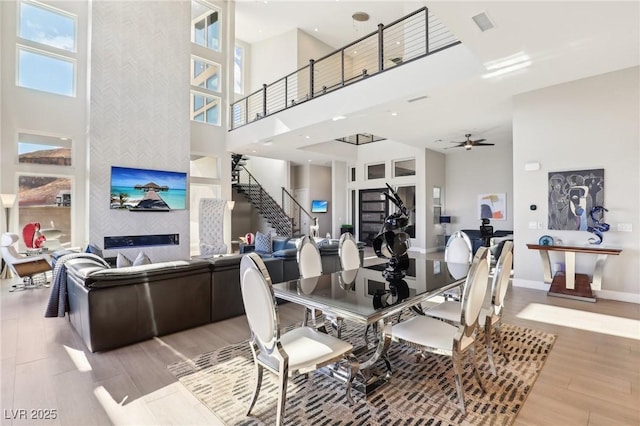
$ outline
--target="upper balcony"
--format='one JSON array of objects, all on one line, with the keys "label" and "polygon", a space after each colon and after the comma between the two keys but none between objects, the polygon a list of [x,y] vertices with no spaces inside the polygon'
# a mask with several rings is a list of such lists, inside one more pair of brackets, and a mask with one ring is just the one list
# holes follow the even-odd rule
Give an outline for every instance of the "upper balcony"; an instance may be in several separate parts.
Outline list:
[{"label": "upper balcony", "polygon": [[436,53],[461,43],[427,8],[422,8],[387,25],[379,24],[377,30],[322,58],[310,60],[308,65],[270,84],[264,84],[261,89],[232,104],[230,108],[230,131],[312,100],[384,72]]}]

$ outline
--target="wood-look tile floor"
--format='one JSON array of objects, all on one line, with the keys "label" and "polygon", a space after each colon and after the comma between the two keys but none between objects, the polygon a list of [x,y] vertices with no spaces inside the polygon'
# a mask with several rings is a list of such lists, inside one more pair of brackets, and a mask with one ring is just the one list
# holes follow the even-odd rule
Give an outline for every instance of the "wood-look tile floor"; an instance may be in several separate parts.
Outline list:
[{"label": "wood-look tile floor", "polygon": [[[94,354],[88,351],[66,318],[43,318],[50,289],[30,290],[9,294],[10,280],[0,280],[1,405],[2,425],[214,425],[221,424],[214,415],[178,383],[166,368],[168,364],[247,339],[249,335],[246,318],[242,316],[169,335],[103,353]],[[504,321],[555,333],[558,338],[541,374],[516,421],[515,425],[640,425],[640,305],[606,300],[591,303],[548,297],[545,292],[515,287],[509,290]],[[282,306],[280,312],[283,326],[301,320],[302,308],[290,303]],[[51,412],[55,409],[56,419],[36,420]],[[571,323],[579,318],[579,324]]]}]

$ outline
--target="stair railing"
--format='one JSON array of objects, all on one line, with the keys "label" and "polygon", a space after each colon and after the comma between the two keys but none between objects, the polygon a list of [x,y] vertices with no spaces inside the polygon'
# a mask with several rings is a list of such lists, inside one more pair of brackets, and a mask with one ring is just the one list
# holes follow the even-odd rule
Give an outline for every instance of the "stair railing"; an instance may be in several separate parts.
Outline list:
[{"label": "stair railing", "polygon": [[284,210],[288,216],[293,218],[293,235],[296,235],[296,230],[298,233],[302,233],[301,227],[303,214],[309,218],[310,222],[313,221],[313,217],[305,208],[301,206],[295,198],[282,186],[282,206]]},{"label": "stair railing", "polygon": [[264,217],[276,230],[279,235],[292,236],[293,234],[294,221],[265,189],[255,177],[242,165],[238,167],[237,183],[242,187],[246,185],[248,194],[252,202]]}]

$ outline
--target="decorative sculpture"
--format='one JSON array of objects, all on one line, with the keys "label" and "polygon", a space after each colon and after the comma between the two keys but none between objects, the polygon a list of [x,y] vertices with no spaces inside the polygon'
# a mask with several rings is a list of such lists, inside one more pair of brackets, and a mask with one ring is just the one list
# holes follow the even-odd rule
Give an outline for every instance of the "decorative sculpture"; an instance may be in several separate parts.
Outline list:
[{"label": "decorative sculpture", "polygon": [[383,276],[390,281],[403,279],[405,272],[409,265],[409,260],[407,252],[410,247],[410,236],[404,230],[407,226],[409,222],[408,211],[402,200],[396,191],[395,192],[387,182],[387,186],[392,195],[384,193],[385,197],[398,207],[398,211],[390,215],[386,218],[380,231],[373,241],[373,247],[377,257],[389,259],[388,266],[383,272]]},{"label": "decorative sculpture", "polygon": [[597,238],[589,238],[589,242],[592,244],[601,244],[603,240],[603,232],[607,232],[610,228],[610,225],[599,220],[603,219],[604,212],[606,212],[609,210],[601,206],[594,206],[590,212],[590,216],[595,226],[589,226],[586,231],[593,233]]},{"label": "decorative sculpture", "polygon": [[46,239],[46,237],[40,233],[41,225],[37,222],[32,222],[26,224],[23,229],[23,239],[27,249],[35,249],[37,250],[41,249]]}]

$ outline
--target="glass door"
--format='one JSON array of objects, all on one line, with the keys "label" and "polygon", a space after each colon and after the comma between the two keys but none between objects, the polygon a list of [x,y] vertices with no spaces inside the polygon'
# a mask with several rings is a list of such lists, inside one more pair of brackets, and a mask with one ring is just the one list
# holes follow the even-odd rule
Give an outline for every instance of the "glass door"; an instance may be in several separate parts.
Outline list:
[{"label": "glass door", "polygon": [[388,192],[387,188],[376,189],[360,190],[359,195],[359,203],[360,207],[359,216],[359,236],[360,241],[365,242],[368,246],[372,246],[375,238],[378,234],[384,223],[385,218],[389,215],[388,203],[384,194]]}]

